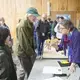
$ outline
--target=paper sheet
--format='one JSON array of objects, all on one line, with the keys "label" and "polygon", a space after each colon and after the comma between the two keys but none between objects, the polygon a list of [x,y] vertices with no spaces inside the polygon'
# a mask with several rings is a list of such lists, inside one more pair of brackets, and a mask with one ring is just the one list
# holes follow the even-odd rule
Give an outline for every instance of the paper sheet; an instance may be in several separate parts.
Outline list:
[{"label": "paper sheet", "polygon": [[43,73],[46,74],[62,74],[62,68],[60,67],[46,66],[43,68]]},{"label": "paper sheet", "polygon": [[64,80],[59,77],[52,77],[54,78],[44,79],[47,80]]}]

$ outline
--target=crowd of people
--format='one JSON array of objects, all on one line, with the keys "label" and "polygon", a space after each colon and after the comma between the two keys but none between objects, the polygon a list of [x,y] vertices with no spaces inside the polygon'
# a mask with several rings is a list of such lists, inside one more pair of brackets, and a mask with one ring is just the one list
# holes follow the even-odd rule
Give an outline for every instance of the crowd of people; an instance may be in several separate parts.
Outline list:
[{"label": "crowd of people", "polygon": [[[15,51],[12,50],[13,42],[10,31],[8,26],[6,25],[4,17],[0,18],[0,80],[27,80],[29,76],[34,63],[36,59],[42,59],[43,57],[43,52],[44,42],[48,39],[55,39],[55,38],[59,40],[61,42],[58,44],[53,43],[51,44],[56,50],[57,51],[64,50],[64,54],[66,55],[66,50],[68,50],[68,60],[71,64],[70,69],[71,72],[74,72],[76,69],[76,63],[80,68],[80,33],[76,27],[74,25],[71,20],[67,20],[62,16],[58,16],[54,21],[47,17],[47,14],[43,14],[41,17],[41,19],[36,18],[39,16],[40,16],[36,8],[30,7],[27,11],[25,17],[19,20],[19,23],[17,24],[16,31],[16,39],[17,37],[16,44],[15,48],[16,47]],[[16,70],[14,64],[12,57],[12,52],[16,52],[17,55],[23,70],[23,73],[20,74],[19,78],[17,78]]]}]

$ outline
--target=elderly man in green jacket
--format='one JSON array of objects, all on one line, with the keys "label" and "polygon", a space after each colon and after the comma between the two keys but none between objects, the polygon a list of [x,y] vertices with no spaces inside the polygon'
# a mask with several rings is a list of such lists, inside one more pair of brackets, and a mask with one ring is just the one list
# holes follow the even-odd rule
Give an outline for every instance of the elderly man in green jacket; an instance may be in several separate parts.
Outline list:
[{"label": "elderly man in green jacket", "polygon": [[22,74],[22,78],[19,80],[27,80],[26,77],[27,75],[27,79],[28,78],[32,68],[33,64],[33,59],[32,59],[35,54],[34,48],[33,33],[33,29],[34,31],[33,26],[33,22],[35,22],[37,16],[38,18],[39,15],[37,9],[36,9],[32,7],[27,10],[27,14],[26,17],[21,20],[16,29],[17,39],[17,43],[16,47],[17,45],[16,49],[19,59],[23,68],[25,72],[23,76]]}]

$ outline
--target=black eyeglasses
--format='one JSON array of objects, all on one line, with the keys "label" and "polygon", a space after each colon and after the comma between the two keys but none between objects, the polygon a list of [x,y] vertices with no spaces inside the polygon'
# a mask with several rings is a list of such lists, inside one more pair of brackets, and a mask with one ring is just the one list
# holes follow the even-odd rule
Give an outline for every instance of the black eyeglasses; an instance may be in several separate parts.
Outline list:
[{"label": "black eyeglasses", "polygon": [[65,29],[67,28],[58,28],[61,30]]}]

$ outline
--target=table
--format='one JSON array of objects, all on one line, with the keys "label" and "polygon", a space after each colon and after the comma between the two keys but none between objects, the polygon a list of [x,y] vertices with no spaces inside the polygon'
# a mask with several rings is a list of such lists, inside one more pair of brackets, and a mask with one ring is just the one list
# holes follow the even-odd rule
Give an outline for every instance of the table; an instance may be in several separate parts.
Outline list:
[{"label": "table", "polygon": [[[60,51],[58,52],[54,49],[56,48],[51,47],[51,49],[45,48],[44,46],[43,53],[43,58],[50,59],[58,58],[63,59],[61,58],[66,59],[68,58],[68,52],[66,56],[65,57],[64,52],[65,51]],[[63,53],[63,54],[62,55],[62,53]]]},{"label": "table", "polygon": [[48,74],[44,74],[42,73],[44,65],[45,66],[58,66],[60,65],[56,62],[58,61],[52,60],[48,60],[44,59],[46,60],[36,60],[35,62],[32,70],[28,80],[43,80],[47,78],[51,78],[52,77],[51,73],[50,75]]},{"label": "table", "polygon": [[[36,60],[33,67],[29,77],[28,80],[45,80],[45,79],[52,78],[53,76],[52,74],[43,74],[42,72],[43,72],[43,68],[44,66],[59,66],[58,62],[57,62],[58,60],[47,60],[47,59],[43,59],[43,60]],[[62,71],[63,73],[67,73],[68,75],[69,71],[68,71],[68,67],[62,67]],[[74,79],[74,77],[76,78],[74,75],[76,75],[74,74],[72,77],[72,79],[71,80],[76,80],[76,79]],[[62,77],[63,80],[66,80],[67,79],[67,77]],[[77,73],[79,75],[80,74],[80,69],[77,70],[79,72]],[[74,76],[74,77],[73,76]]]}]

